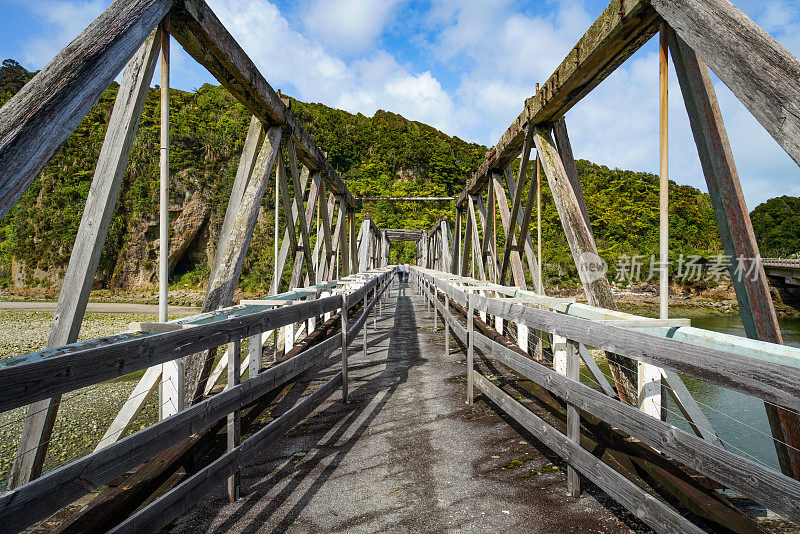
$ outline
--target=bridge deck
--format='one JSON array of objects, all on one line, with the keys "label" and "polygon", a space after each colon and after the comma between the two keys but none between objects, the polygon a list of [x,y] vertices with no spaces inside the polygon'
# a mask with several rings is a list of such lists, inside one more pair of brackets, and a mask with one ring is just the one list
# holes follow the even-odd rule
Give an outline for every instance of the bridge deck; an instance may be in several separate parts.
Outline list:
[{"label": "bridge deck", "polygon": [[[371,319],[366,359],[358,342],[350,345],[350,405],[341,405],[339,393],[264,453],[262,462],[253,463],[242,472],[242,500],[229,505],[222,489],[175,522],[170,532],[353,532],[523,531],[528,532],[628,532],[641,526],[609,498],[587,484],[580,500],[567,497],[565,477],[564,464],[555,456],[530,444],[533,438],[500,417],[499,412],[481,398],[470,408],[464,404],[465,354],[454,342],[450,356],[444,354],[444,330],[435,331],[422,299],[409,287],[398,294],[396,284],[385,301],[386,311],[378,322],[378,335],[373,335]],[[307,392],[333,372],[338,354],[331,359],[331,370],[322,371],[309,385]]]}]

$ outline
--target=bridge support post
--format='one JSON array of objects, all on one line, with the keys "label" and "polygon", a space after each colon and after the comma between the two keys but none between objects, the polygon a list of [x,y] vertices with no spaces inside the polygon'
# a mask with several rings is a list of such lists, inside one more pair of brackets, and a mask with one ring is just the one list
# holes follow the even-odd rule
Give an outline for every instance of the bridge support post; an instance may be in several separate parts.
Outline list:
[{"label": "bridge support post", "polygon": [[[575,341],[567,340],[566,363],[566,377],[580,383],[579,347]],[[577,406],[568,402],[567,405],[567,437],[578,446],[580,446],[580,412]],[[567,470],[568,490],[570,495],[575,498],[580,497],[580,477],[578,471],[570,465]]]},{"label": "bridge support post", "polygon": [[[160,45],[160,32],[157,28],[146,39],[126,66],[95,170],[94,176],[63,283],[46,348],[52,348],[75,342],[78,336],[102,251],[130,155],[131,150],[158,57]],[[37,402],[28,407],[25,421],[9,483],[11,489],[40,476],[52,434],[60,400],[59,396]],[[154,378],[155,371],[148,376],[153,381],[145,390],[150,391],[159,383],[160,369]]]},{"label": "bridge support post", "polygon": [[471,405],[474,401],[474,377],[473,373],[474,365],[474,313],[473,292],[467,291],[467,334],[468,338],[467,359],[467,403]]},{"label": "bridge support post", "polygon": [[[226,389],[231,389],[240,383],[241,344],[241,340],[237,339],[228,344],[229,361],[228,365],[227,384]],[[235,410],[227,416],[227,451],[229,452],[238,447],[241,436],[241,419],[239,410]],[[229,502],[235,502],[239,499],[240,493],[240,473],[237,469],[227,480],[227,491]]]},{"label": "bridge support post", "polygon": [[342,365],[342,401],[345,405],[348,403],[348,351],[347,347],[348,315],[348,305],[346,293],[342,293],[341,323],[341,343]]}]

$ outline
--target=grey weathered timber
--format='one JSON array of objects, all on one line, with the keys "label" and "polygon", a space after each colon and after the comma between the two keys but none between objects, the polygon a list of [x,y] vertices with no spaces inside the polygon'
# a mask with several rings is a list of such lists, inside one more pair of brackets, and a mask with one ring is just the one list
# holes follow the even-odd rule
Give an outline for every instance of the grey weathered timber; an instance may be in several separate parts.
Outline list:
[{"label": "grey weathered timber", "polygon": [[516,323],[523,323],[534,329],[543,330],[608,352],[668,369],[794,409],[800,408],[800,367],[777,363],[683,342],[609,324],[602,324],[572,316],[511,303],[506,299],[490,299],[477,295],[475,306],[480,310]]},{"label": "grey weathered timber", "polygon": [[[321,358],[328,356],[338,347],[339,337],[334,337],[259,376],[234,392],[225,392],[134,435],[112,446],[117,448],[81,459],[2,496],[0,500],[0,523],[6,526],[28,521],[22,527],[45,517],[89,490],[99,486],[162,450],[223,417],[233,409],[248,403],[304,371]],[[149,356],[163,347],[166,353],[156,355],[163,361],[231,340],[250,336],[255,333],[279,327],[288,322],[335,310],[339,304],[339,297],[331,297],[313,302],[297,304],[289,308],[256,313],[237,307],[226,313],[250,313],[241,317],[225,316],[230,318],[213,324],[195,326],[191,336],[178,339],[169,337],[191,329],[174,329],[157,337],[138,336],[131,340],[132,334],[107,338],[96,343],[84,342],[44,354],[13,358],[4,362],[14,367],[27,361],[41,365],[44,359],[71,355],[75,358],[49,362],[58,366],[65,363],[61,370],[34,365],[22,370],[19,376],[34,380],[38,374],[56,380],[73,375],[73,369],[84,362],[91,370],[103,363],[109,364],[93,382],[99,382],[118,372],[125,374],[141,367],[125,368],[128,362],[113,360],[134,353]],[[368,290],[386,279],[388,274],[367,281],[362,290]],[[106,351],[95,359],[92,355],[92,349]],[[52,487],[59,487],[59,492],[52,493]],[[140,344],[138,348],[130,346],[131,342]],[[127,336],[127,343],[117,340]],[[9,369],[3,369],[0,374],[7,373]],[[203,314],[200,319],[214,314]]]},{"label": "grey weathered timber", "polygon": [[468,202],[468,231],[472,231],[472,241],[474,244],[474,250],[477,262],[478,272],[478,279],[483,280],[487,280],[486,276],[483,259],[479,257],[479,244],[481,243],[476,220],[477,219],[475,205],[475,200],[473,196],[470,196]]},{"label": "grey weathered timber", "polygon": [[100,96],[145,41],[173,4],[173,0],[117,0],[108,8],[0,109],[0,219],[6,214],[77,126]]},{"label": "grey weathered timber", "polygon": [[[253,170],[257,157],[259,144],[264,128],[263,124],[257,117],[253,116],[249,125],[243,149],[240,158],[235,179],[231,192],[217,243],[217,249],[225,250],[236,217],[238,213],[240,204]],[[215,254],[210,277],[214,279],[216,271],[219,267],[217,263],[221,258]]]},{"label": "grey weathered timber", "polygon": [[466,212],[466,217],[464,233],[464,242],[463,249],[461,253],[460,264],[460,270],[459,274],[462,276],[468,276],[470,271],[470,260],[472,253],[472,219],[474,210],[461,210]]},{"label": "grey weathered timber", "polygon": [[519,403],[476,371],[473,371],[474,380],[479,389],[495,404],[530,432],[545,445],[566,460],[591,481],[646,523],[657,532],[675,534],[693,533],[698,534],[705,532],[687,520],[677,512],[648,493],[574,442]]},{"label": "grey weathered timber", "polygon": [[[209,281],[202,308],[203,313],[228,306],[231,302],[240,276],[242,267],[257,220],[260,207],[276,160],[280,153],[281,129],[273,127],[267,131],[255,165],[239,206],[237,216],[231,228],[230,236],[225,249],[218,249],[216,253],[220,258],[214,278]],[[202,395],[213,359],[207,354],[196,354],[185,361],[185,390],[184,399],[187,404],[193,403]]]},{"label": "grey weathered timber", "polygon": [[536,94],[526,100],[524,109],[503,135],[485,160],[469,180],[465,188],[458,196],[456,206],[464,206],[468,194],[476,194],[486,186],[490,170],[506,168],[520,153],[524,138],[524,129],[527,124],[540,124],[553,121],[562,116],[600,83],[655,34],[658,28],[658,14],[651,7],[648,0],[612,0],[603,12],[581,38]]},{"label": "grey weathered timber", "polygon": [[[509,235],[510,214],[507,202],[499,176],[494,175],[493,180],[496,196],[503,226],[506,235]],[[534,250],[529,232],[524,239],[524,250],[529,270],[534,287],[538,287],[538,261]],[[511,250],[511,261],[512,273],[516,286],[523,289],[527,289],[523,266],[522,265],[520,252],[517,250]],[[511,169],[507,167],[503,172],[506,183],[510,191],[515,190],[516,186]],[[519,219],[517,222],[519,228],[522,228]]]},{"label": "grey weathered timber", "polygon": [[357,237],[356,230],[355,214],[353,209],[348,209],[348,225],[349,229],[348,231],[350,244],[348,248],[350,253],[350,274],[354,274],[358,272],[358,253],[356,237]]},{"label": "grey weathered timber", "polygon": [[[709,71],[705,64],[683,40],[670,30],[670,48],[715,214],[723,246],[727,255],[743,263],[744,272],[738,273],[732,268],[731,279],[735,289],[744,328],[748,337],[779,344],[783,342],[763,266],[754,260],[760,255],[724,124]],[[766,409],[781,467],[784,473],[800,478],[800,435],[800,420],[797,415],[767,403]],[[785,442],[796,449],[786,448]]]},{"label": "grey weathered timber", "polygon": [[[232,340],[228,345],[228,350],[229,358],[226,389],[230,390],[240,383],[241,345],[241,339]],[[239,444],[241,437],[241,415],[240,410],[234,410],[227,415],[226,438],[228,452],[234,450]],[[227,492],[229,501],[234,502],[239,499],[240,481],[240,473],[238,470],[233,472],[227,481]]]},{"label": "grey weathered timber", "polygon": [[[340,251],[340,247],[346,246],[346,238],[343,238],[344,234],[344,230],[345,220],[344,216],[345,212],[343,201],[340,197],[333,197],[334,202],[339,204],[336,215],[337,222],[332,232],[332,240],[331,245],[332,255],[329,261],[328,269],[326,273],[326,279],[329,280],[338,278],[337,267],[337,259]],[[332,216],[334,211],[330,210]],[[340,264],[344,265],[344,261]],[[345,276],[343,273],[341,276]]]},{"label": "grey weathered timber", "polygon": [[707,0],[700,2],[685,0],[652,0],[652,5],[688,46],[693,49],[728,87],[795,162],[800,164],[800,62],[788,50],[727,0]]},{"label": "grey weathered timber", "polygon": [[54,395],[74,390],[198,352],[227,344],[234,336],[248,337],[337,309],[339,302],[328,297],[280,308],[250,314],[166,333],[129,337],[119,340],[104,337],[99,344],[76,344],[54,354],[33,353],[3,360],[0,366],[0,385],[4,393],[0,401],[0,411],[6,411]]},{"label": "grey weathered timber", "polygon": [[250,58],[222,24],[204,0],[185,0],[172,9],[169,21],[169,31],[189,54],[202,65],[246,107],[266,124],[284,126],[294,142],[301,162],[311,170],[323,171],[328,189],[344,197],[349,207],[356,207],[356,202],[339,175],[330,164],[322,151],[258,70]]},{"label": "grey weathered timber", "polygon": [[[486,207],[481,196],[475,196],[473,199],[476,215],[480,220],[483,231],[483,241],[481,247],[481,263],[488,266],[488,279],[493,282],[497,283],[499,275],[496,246],[496,242],[493,230],[493,226]],[[490,210],[494,200],[490,194]]]},{"label": "grey weathered timber", "polygon": [[580,209],[587,226],[591,227],[588,211],[583,193],[582,188],[577,170],[565,120],[563,116],[553,123],[553,133],[560,156],[572,188],[576,195]]},{"label": "grey weathered timber", "polygon": [[136,513],[108,532],[118,534],[126,533],[137,534],[157,532],[181,513],[207,498],[208,493],[233,473],[241,469],[251,462],[253,457],[292,428],[319,406],[333,393],[342,381],[341,371],[284,414],[271,422],[244,441],[240,446],[216,460],[190,477],[175,488]]},{"label": "grey weathered timber", "polygon": [[358,272],[364,272],[370,269],[371,228],[371,219],[366,215],[362,221],[360,233],[360,238],[359,242],[358,255],[359,260],[358,267]]},{"label": "grey weathered timber", "polygon": [[[301,286],[304,262],[308,269],[309,280],[315,276],[315,272],[313,266],[313,257],[309,257],[305,252],[305,247],[296,251],[289,288],[292,289]],[[307,203],[304,210],[298,210],[304,213],[305,220],[309,224],[305,231],[309,234],[312,229],[310,225],[313,220],[313,215],[319,196],[322,185],[322,177],[320,173],[314,173],[311,178],[311,186]],[[304,260],[308,257],[307,261]]]},{"label": "grey weathered timber", "polygon": [[[506,245],[504,249],[500,270],[499,283],[503,285],[508,267],[511,252],[515,247],[517,242],[516,233],[517,221],[522,199],[522,190],[527,179],[527,172],[533,141],[534,128],[530,124],[525,127],[525,133],[524,137],[519,171],[517,177],[517,186],[512,193],[511,214],[506,237]],[[531,199],[531,192],[535,192],[532,181],[529,190],[529,197],[526,206],[526,215],[523,219],[522,223],[524,228],[528,218],[529,204],[532,204]],[[527,231],[520,238],[524,240]],[[489,187],[493,189],[492,184]]]},{"label": "grey weathered timber", "polygon": [[530,360],[482,335],[477,335],[478,346],[490,356],[570,403],[662,452],[684,463],[689,467],[747,496],[791,520],[796,521],[800,518],[800,482],[778,473],[758,462],[745,458],[677,428],[628,405],[619,402],[575,380],[571,380],[544,366]]},{"label": "grey weathered timber", "polygon": [[[55,471],[51,471],[34,481],[0,496],[0,519],[4,526],[12,530],[20,530],[53,513],[90,491],[100,487],[132,468],[195,433],[222,419],[234,409],[252,402],[268,391],[272,391],[300,375],[334,352],[340,345],[340,338],[336,336],[312,348],[263,372],[254,378],[192,406],[170,418],[156,423],[101,450],[77,460]],[[51,490],[55,487],[60,488],[56,493]]]},{"label": "grey weathered timber", "polygon": [[[534,139],[558,214],[589,304],[609,309],[616,310],[616,304],[612,294],[610,284],[605,276],[592,276],[591,272],[584,268],[587,262],[597,258],[597,248],[591,228],[583,217],[577,198],[577,193],[573,188],[549,131],[541,127],[536,127]],[[635,405],[637,397],[637,381],[636,372],[623,362],[617,364],[615,355],[609,353],[608,357],[621,400]]]},{"label": "grey weathered timber", "polygon": [[[580,414],[579,407],[568,401],[567,404],[567,413],[566,430],[567,437],[580,448]],[[580,376],[579,351],[577,343],[567,341],[567,355],[566,378],[580,383]],[[580,497],[580,477],[573,467],[569,467],[567,475],[568,481],[568,490],[572,497],[576,498]]]},{"label": "grey weathered timber", "polygon": [[[314,203],[310,205],[310,216],[302,209],[298,210],[298,216],[297,221],[300,227],[303,250],[309,277],[312,281],[316,278],[312,250],[310,242],[311,223],[313,216],[313,210],[317,203],[315,198]],[[293,194],[295,202],[301,207],[305,191],[301,189],[301,186],[294,142],[289,137],[284,143],[289,161],[289,176],[291,177]],[[317,173],[312,173],[312,181],[317,182],[321,182],[321,176]],[[324,191],[322,184],[318,184],[319,189]]]},{"label": "grey weathered timber", "polygon": [[[160,49],[160,31],[154,30],[129,62],[124,73],[103,143],[64,280],[62,285],[46,348],[51,348],[75,342],[78,336],[102,251],[121,186],[135,136]],[[20,439],[8,486],[14,488],[40,475],[61,398],[44,399],[29,407]]]},{"label": "grey weathered timber", "polygon": [[[288,255],[295,252],[296,247],[291,238],[295,229],[294,221],[296,220],[298,210],[301,209],[296,202],[292,201],[291,207],[284,232],[279,253],[275,263],[275,270],[270,288],[269,295],[278,295],[282,275]],[[306,168],[301,174],[301,186],[304,191],[309,179],[309,174]],[[309,198],[315,198],[317,185],[315,182],[312,182]],[[280,173],[276,173],[279,182],[281,178]]]}]

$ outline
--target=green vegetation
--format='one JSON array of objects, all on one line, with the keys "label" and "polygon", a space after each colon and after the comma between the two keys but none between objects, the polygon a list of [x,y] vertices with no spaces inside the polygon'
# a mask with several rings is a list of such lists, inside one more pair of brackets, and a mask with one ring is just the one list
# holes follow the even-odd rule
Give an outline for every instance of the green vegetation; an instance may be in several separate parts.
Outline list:
[{"label": "green vegetation", "polygon": [[[372,117],[344,112],[319,104],[292,100],[292,111],[324,150],[355,196],[458,196],[471,173],[482,162],[486,147],[448,136],[429,126],[382,110]],[[171,91],[171,204],[173,232],[183,233],[175,228],[176,218],[190,202],[200,206],[191,239],[182,258],[176,262],[172,283],[201,288],[208,277],[210,252],[221,227],[250,115],[223,87],[205,85],[193,92]],[[0,279],[8,284],[12,276],[16,284],[47,286],[57,281],[66,267],[118,87],[115,82],[106,90],[84,120],[5,219],[0,222]],[[97,286],[121,289],[156,280],[142,280],[140,271],[155,272],[158,198],[158,90],[149,93],[100,265]],[[656,255],[658,238],[658,177],[651,174],[612,169],[580,159],[577,164],[598,246],[614,275],[614,265],[619,255]],[[670,253],[698,254],[707,257],[721,249],[709,196],[692,187],[670,183]],[[547,184],[543,179],[542,200],[544,265],[549,284],[573,285],[578,279]],[[453,218],[453,202],[377,202],[364,202],[360,216],[367,212],[381,228],[428,228],[443,215]],[[274,182],[266,192],[261,216],[243,269],[242,288],[251,292],[266,289],[272,277]],[[33,74],[8,59],[0,69],[0,104],[5,103]],[[790,229],[798,227],[798,198],[783,202],[794,218],[785,217],[782,233],[768,234],[769,245],[786,243],[790,234],[795,253],[800,247]],[[414,244],[392,246],[392,262],[412,260]],[[761,221],[774,212],[758,207],[753,217],[759,239],[765,239]],[[502,247],[505,237],[500,229],[497,244]]]},{"label": "green vegetation", "polygon": [[767,201],[759,205],[752,211],[751,216],[754,231],[758,241],[760,253],[764,257],[798,257],[800,253],[800,197],[781,196]]}]

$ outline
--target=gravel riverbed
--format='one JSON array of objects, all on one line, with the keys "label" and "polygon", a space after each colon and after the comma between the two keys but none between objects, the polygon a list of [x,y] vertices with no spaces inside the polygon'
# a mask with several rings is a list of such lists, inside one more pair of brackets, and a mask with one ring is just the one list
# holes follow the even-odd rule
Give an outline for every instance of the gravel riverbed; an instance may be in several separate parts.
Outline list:
[{"label": "gravel riverbed", "polygon": [[[44,468],[47,472],[92,451],[143,373],[137,372],[120,378],[67,393],[62,399]],[[39,350],[46,344],[53,318],[53,312],[1,311],[0,316],[0,359],[6,358]],[[25,406],[0,414],[0,488],[5,488],[14,458],[18,453],[17,449],[26,411]],[[141,315],[126,313],[86,314],[78,340],[92,339],[126,331],[130,322],[144,322],[156,320],[152,315]],[[153,395],[134,423],[132,429],[137,430],[155,422],[157,415],[157,398]]]}]

